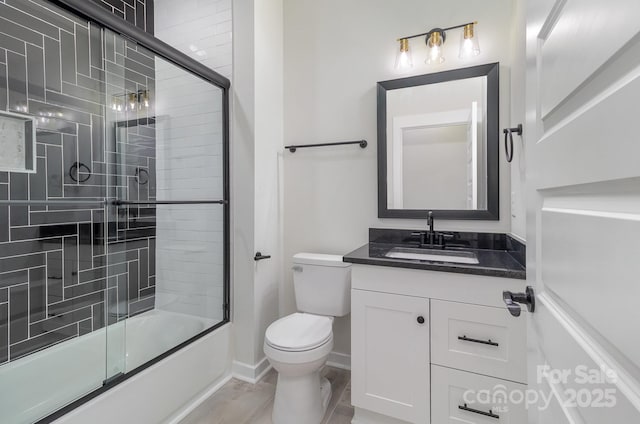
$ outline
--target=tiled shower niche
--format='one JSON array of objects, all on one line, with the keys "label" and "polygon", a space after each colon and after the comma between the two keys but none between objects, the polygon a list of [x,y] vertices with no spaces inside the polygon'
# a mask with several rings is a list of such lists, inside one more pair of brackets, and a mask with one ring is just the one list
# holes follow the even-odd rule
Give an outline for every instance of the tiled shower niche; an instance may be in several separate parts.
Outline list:
[{"label": "tiled shower niche", "polygon": [[[0,204],[0,365],[64,340],[94,331],[114,322],[153,308],[155,289],[155,244],[156,228],[155,209],[147,207],[124,208],[104,205],[104,197],[132,200],[155,200],[156,180],[155,122],[152,116],[155,68],[153,55],[136,46],[102,32],[100,28],[52,6],[45,0],[0,0],[0,109],[37,116],[36,146],[37,174],[0,172],[0,200],[13,202]],[[153,3],[149,0],[93,0],[117,15],[148,31],[153,31]],[[152,104],[132,112],[117,111],[116,99],[128,100],[131,93],[144,93]]]}]

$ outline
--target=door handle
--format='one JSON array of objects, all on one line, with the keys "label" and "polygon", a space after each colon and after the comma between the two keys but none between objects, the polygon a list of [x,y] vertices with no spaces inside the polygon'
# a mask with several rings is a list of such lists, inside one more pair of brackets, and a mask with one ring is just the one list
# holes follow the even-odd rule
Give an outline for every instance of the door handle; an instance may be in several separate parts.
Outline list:
[{"label": "door handle", "polygon": [[512,316],[516,317],[520,317],[521,311],[520,304],[525,304],[529,312],[535,312],[535,295],[534,290],[531,286],[527,286],[525,293],[513,293],[509,291],[503,291],[503,300]]}]

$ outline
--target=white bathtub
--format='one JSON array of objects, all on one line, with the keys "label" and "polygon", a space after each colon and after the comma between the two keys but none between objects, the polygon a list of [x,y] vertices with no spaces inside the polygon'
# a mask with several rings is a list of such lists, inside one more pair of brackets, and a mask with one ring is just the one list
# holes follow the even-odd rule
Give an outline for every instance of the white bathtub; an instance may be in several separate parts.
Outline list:
[{"label": "white bathtub", "polygon": [[[115,355],[109,362],[113,368],[111,374],[124,369],[124,373],[129,372],[159,355],[176,346],[216,324],[214,320],[196,317],[189,315],[159,310],[151,310],[121,322],[113,326],[109,327],[107,335],[108,352]],[[112,363],[119,360],[125,363]],[[114,343],[109,347],[110,340]]]},{"label": "white bathtub", "polygon": [[32,423],[65,405],[102,386],[107,371],[109,376],[122,372],[128,372],[212,326],[215,321],[192,316],[158,310],[152,310],[116,324],[64,342],[4,365],[0,367],[0,424]]}]

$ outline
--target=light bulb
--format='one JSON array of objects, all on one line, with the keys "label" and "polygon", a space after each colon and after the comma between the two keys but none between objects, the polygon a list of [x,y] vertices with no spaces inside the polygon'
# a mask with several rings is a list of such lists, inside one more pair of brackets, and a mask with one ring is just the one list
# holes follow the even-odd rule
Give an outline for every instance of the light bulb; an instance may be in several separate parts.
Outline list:
[{"label": "light bulb", "polygon": [[444,40],[444,34],[436,30],[429,34],[427,41],[427,45],[429,50],[427,58],[425,62],[428,64],[439,64],[445,61],[442,51],[442,47]]},{"label": "light bulb", "polygon": [[405,38],[400,40],[400,48],[397,55],[395,65],[395,69],[399,71],[405,71],[410,69],[413,67],[413,63],[412,56],[409,45],[409,40]]},{"label": "light bulb", "polygon": [[444,60],[442,56],[442,54],[441,47],[437,46],[433,46],[430,50],[429,55],[429,59],[428,57],[427,63],[431,64],[434,63],[442,63]]},{"label": "light bulb", "polygon": [[137,99],[137,95],[134,93],[130,93],[129,96],[129,106],[132,111],[136,109]]},{"label": "light bulb", "polygon": [[149,98],[148,91],[144,90],[142,94],[143,102],[145,108],[149,108]]},{"label": "light bulb", "polygon": [[470,59],[480,54],[480,50],[478,36],[475,30],[475,25],[476,24],[472,23],[465,26],[461,36],[461,40],[459,56],[460,59]]}]

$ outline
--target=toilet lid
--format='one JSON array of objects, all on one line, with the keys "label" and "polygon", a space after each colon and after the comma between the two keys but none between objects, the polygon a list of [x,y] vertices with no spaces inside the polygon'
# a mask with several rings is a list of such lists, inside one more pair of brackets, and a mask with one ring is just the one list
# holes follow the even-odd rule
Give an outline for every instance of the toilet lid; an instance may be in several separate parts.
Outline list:
[{"label": "toilet lid", "polygon": [[278,320],[271,324],[266,330],[265,339],[268,344],[277,349],[289,351],[299,351],[310,350],[327,342],[332,337],[332,318],[310,314],[302,313],[294,313]]}]

